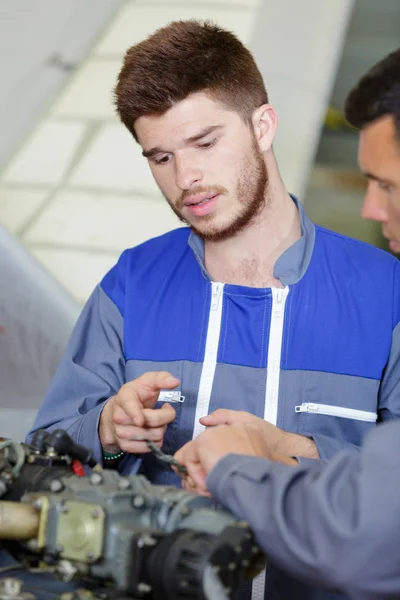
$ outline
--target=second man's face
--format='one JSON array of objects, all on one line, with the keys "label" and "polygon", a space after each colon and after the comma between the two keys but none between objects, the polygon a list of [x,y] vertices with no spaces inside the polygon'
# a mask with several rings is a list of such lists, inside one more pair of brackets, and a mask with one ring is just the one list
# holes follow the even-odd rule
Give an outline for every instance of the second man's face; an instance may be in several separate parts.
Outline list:
[{"label": "second man's face", "polygon": [[400,253],[400,140],[396,130],[394,118],[389,115],[381,118],[366,126],[360,133],[359,152],[359,164],[362,171],[368,177],[368,185],[362,211],[363,218],[374,220],[382,223],[382,233],[389,241],[390,248],[393,252]]}]

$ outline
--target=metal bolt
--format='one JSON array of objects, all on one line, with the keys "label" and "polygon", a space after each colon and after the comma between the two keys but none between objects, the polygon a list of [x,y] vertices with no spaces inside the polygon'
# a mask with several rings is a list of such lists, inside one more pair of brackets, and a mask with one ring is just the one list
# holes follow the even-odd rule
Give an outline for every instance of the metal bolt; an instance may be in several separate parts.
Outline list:
[{"label": "metal bolt", "polygon": [[146,535],[143,535],[139,538],[137,543],[138,547],[149,547],[153,546],[157,544],[157,540],[155,540],[152,536],[144,534]]},{"label": "metal bolt", "polygon": [[132,503],[135,508],[141,508],[145,503],[145,501],[143,497],[139,495],[136,495],[133,499]]},{"label": "metal bolt", "polygon": [[4,596],[15,597],[20,596],[22,588],[22,581],[18,579],[9,577],[2,580],[2,584]]},{"label": "metal bolt", "polygon": [[100,514],[100,511],[96,509],[93,509],[91,513],[92,518],[95,519],[99,518]]},{"label": "metal bolt", "polygon": [[229,563],[228,568],[228,570],[233,571],[236,569],[236,564],[234,562],[230,562],[232,563]]},{"label": "metal bolt", "polygon": [[225,586],[224,591],[227,596],[230,596],[232,592],[232,589],[228,587],[226,587]]},{"label": "metal bolt", "polygon": [[30,539],[27,543],[28,548],[32,551],[36,551],[38,548],[38,542],[37,540],[33,538],[34,539]]},{"label": "metal bolt", "polygon": [[89,551],[86,553],[86,557],[88,561],[93,561],[95,557],[94,558],[94,553],[90,551]]},{"label": "metal bolt", "polygon": [[100,473],[94,472],[96,473],[92,473],[90,477],[90,483],[93,485],[98,485],[102,483],[103,481],[103,479]]},{"label": "metal bolt", "polygon": [[151,586],[143,582],[138,584],[137,591],[141,593],[148,593],[152,591],[152,590]]},{"label": "metal bolt", "polygon": [[42,501],[38,498],[34,500],[32,504],[33,508],[39,511],[42,507]]},{"label": "metal bolt", "polygon": [[125,478],[121,478],[118,484],[118,488],[121,490],[125,490],[130,488],[130,484],[129,480]]},{"label": "metal bolt", "polygon": [[56,479],[52,481],[50,485],[50,489],[53,493],[57,493],[61,491],[64,487],[60,480]]},{"label": "metal bolt", "polygon": [[251,550],[253,554],[255,554],[259,553],[259,549],[258,547],[254,545]]}]

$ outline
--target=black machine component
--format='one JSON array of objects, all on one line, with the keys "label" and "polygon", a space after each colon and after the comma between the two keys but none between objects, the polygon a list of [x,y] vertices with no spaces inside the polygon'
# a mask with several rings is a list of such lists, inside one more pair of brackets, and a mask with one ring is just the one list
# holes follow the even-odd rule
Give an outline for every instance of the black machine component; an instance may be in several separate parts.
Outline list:
[{"label": "black machine component", "polygon": [[[46,566],[66,581],[74,579],[94,597],[142,598],[152,600],[216,600],[231,597],[243,581],[256,575],[263,568],[264,558],[246,523],[238,521],[230,512],[215,504],[213,499],[199,496],[171,487],[153,485],[143,476],[121,476],[117,471],[100,469],[87,449],[74,443],[65,432],[59,430],[52,433],[38,431],[29,446],[6,440],[0,441],[0,543],[25,564],[27,569]],[[85,476],[81,464],[87,465],[90,474]]]}]

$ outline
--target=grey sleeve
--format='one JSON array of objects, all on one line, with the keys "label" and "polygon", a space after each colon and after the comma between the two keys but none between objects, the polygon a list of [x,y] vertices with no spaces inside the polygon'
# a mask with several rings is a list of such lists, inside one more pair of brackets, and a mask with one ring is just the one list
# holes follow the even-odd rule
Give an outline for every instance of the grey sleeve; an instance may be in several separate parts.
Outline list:
[{"label": "grey sleeve", "polygon": [[335,455],[341,451],[345,450],[352,451],[358,451],[359,447],[354,444],[341,440],[322,434],[312,434],[310,437],[316,445],[320,458],[321,459],[328,460],[332,459]]},{"label": "grey sleeve", "polygon": [[379,418],[382,420],[391,420],[400,417],[400,322],[394,329],[392,335],[392,341],[390,354],[388,362],[382,378],[382,381],[379,393]]},{"label": "grey sleeve", "polygon": [[57,428],[64,428],[75,441],[92,449],[95,459],[100,463],[102,459],[101,447],[97,431],[100,414],[107,400],[116,393],[125,382],[125,361],[123,349],[123,319],[117,307],[99,285],[86,304],[79,318],[43,403],[39,410],[33,429],[28,435],[28,441],[35,430],[42,428],[50,430]]},{"label": "grey sleeve", "polygon": [[258,458],[230,455],[221,460],[208,476],[208,486],[213,495],[239,518],[248,521],[261,545],[272,562],[295,577],[309,583],[343,591],[352,599],[379,600],[400,598],[400,421],[377,426],[368,436],[361,451],[356,453],[345,451],[337,455],[331,462],[317,461],[307,467],[291,467]]}]

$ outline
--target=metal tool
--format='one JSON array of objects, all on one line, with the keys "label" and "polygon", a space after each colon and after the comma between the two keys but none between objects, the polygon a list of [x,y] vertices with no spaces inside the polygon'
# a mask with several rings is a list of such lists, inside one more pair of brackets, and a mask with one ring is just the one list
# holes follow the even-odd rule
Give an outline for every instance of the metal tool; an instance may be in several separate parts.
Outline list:
[{"label": "metal tool", "polygon": [[156,458],[156,459],[165,464],[171,466],[175,467],[184,477],[188,476],[188,472],[185,466],[180,463],[171,455],[164,453],[155,443],[148,439],[144,439],[140,441],[145,441],[148,447]]}]

